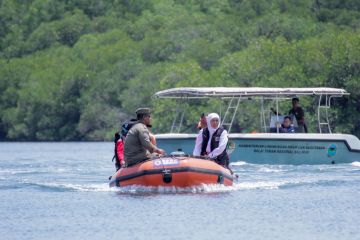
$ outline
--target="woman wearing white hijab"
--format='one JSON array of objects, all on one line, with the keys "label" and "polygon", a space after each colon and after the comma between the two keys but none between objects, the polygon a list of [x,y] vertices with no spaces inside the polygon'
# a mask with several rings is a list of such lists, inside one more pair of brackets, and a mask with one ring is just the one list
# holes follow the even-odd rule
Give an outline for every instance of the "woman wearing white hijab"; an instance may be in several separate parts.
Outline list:
[{"label": "woman wearing white hijab", "polygon": [[207,127],[199,131],[199,133],[196,139],[195,147],[193,153],[194,156],[201,156],[208,157],[215,160],[219,164],[228,168],[229,162],[229,157],[226,151],[226,148],[228,140],[227,132],[224,128],[220,126],[220,116],[216,113],[212,113],[207,116]]}]

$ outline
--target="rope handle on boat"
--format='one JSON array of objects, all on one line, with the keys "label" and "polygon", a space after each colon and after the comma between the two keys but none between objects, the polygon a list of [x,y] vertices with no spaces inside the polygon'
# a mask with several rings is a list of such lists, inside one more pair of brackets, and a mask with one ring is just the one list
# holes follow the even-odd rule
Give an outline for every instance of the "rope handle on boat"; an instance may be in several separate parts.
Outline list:
[{"label": "rope handle on boat", "polygon": [[124,166],[121,168],[131,167],[134,165],[141,163],[142,163],[155,160],[160,159],[163,166],[163,164],[162,158],[170,158],[175,159],[179,161],[186,160],[189,158],[201,159],[202,160],[207,160],[211,161],[216,162],[215,159],[212,159],[208,157],[202,156],[195,156],[188,154],[183,155],[185,156],[167,155],[162,155],[154,156],[150,158],[145,159],[142,161],[138,163],[128,166]]}]

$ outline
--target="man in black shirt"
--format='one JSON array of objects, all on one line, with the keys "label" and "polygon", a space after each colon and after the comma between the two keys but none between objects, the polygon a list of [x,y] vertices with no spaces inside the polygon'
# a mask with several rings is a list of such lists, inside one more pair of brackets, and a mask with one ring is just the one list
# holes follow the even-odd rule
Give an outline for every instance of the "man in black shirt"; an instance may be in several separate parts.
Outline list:
[{"label": "man in black shirt", "polygon": [[304,116],[304,112],[302,108],[300,107],[299,103],[299,99],[297,98],[293,98],[292,101],[292,109],[289,110],[289,115],[291,115],[295,116],[298,125],[298,129],[297,132],[303,132],[307,133],[307,128],[305,122]]}]

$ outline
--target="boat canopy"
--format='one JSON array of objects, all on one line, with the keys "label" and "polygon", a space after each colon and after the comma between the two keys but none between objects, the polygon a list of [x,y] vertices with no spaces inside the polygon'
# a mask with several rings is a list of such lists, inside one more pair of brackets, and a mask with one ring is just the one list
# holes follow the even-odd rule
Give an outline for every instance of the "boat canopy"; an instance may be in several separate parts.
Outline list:
[{"label": "boat canopy", "polygon": [[[262,127],[266,133],[269,127],[266,120],[266,116],[263,99],[276,100],[276,113],[279,112],[279,106],[278,101],[284,99],[301,96],[314,96],[318,97],[317,116],[318,124],[318,128],[321,134],[324,126],[330,134],[331,132],[328,109],[330,109],[331,101],[332,97],[341,97],[346,95],[350,95],[346,90],[337,88],[316,87],[314,88],[273,88],[251,87],[184,87],[180,88],[173,88],[160,91],[154,94],[153,98],[163,98],[178,99],[181,101],[185,101],[190,99],[213,98],[219,98],[225,100],[229,100],[229,104],[222,118],[222,125],[227,127],[229,133],[230,133],[241,99],[261,99],[261,110],[260,119]],[[179,133],[181,127],[185,112],[179,103],[171,129],[171,133]],[[279,116],[276,114],[276,121],[279,121]]]},{"label": "boat canopy", "polygon": [[350,95],[346,90],[337,88],[272,88],[250,87],[243,88],[231,87],[183,87],[181,88],[173,88],[160,91],[155,93],[154,96],[156,98],[203,98],[216,97],[220,98],[233,97],[267,97],[272,98],[281,97],[288,97],[302,95],[322,95],[339,96]]}]

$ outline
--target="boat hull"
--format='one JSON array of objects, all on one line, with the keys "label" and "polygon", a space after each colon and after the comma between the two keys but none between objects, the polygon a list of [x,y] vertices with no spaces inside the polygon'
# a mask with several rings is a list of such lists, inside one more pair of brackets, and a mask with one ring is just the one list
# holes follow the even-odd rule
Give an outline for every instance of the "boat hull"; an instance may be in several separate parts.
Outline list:
[{"label": "boat hull", "polygon": [[[296,165],[303,164],[321,164],[348,163],[360,161],[360,142],[358,138],[352,135],[342,134],[287,134],[265,133],[257,134],[229,134],[229,142],[233,148],[230,155],[230,161],[233,162],[243,161],[248,163],[261,164],[292,164]],[[196,136],[195,134],[164,134],[157,136],[157,144],[167,152],[178,151],[180,150],[188,154],[192,154]]]},{"label": "boat hull", "polygon": [[162,157],[151,160],[129,167],[118,170],[111,178],[109,183],[110,187],[121,187],[134,185],[149,186],[155,187],[160,186],[191,187],[206,184],[222,184],[226,186],[231,186],[234,179],[229,169],[223,167],[212,161],[204,159],[185,157]]}]

